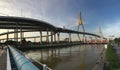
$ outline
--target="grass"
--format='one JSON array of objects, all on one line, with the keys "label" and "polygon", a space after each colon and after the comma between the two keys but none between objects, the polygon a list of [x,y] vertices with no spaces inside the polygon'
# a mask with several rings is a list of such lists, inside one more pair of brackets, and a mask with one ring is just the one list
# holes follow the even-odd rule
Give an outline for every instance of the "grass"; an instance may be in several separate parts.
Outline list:
[{"label": "grass", "polygon": [[106,58],[108,62],[107,68],[108,66],[109,70],[114,70],[119,68],[120,66],[119,62],[114,50],[113,49],[112,45],[110,44],[108,44],[108,47],[106,53]]}]

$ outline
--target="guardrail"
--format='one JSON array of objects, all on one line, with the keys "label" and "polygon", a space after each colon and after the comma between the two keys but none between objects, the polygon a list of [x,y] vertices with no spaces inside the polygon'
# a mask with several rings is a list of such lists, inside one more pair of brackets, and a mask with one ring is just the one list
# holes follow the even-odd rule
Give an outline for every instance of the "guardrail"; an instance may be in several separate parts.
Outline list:
[{"label": "guardrail", "polygon": [[7,70],[11,70],[11,64],[10,59],[9,50],[7,48]]},{"label": "guardrail", "polygon": [[17,51],[15,51],[17,50],[9,45],[8,48],[10,49],[10,53],[11,52],[13,57],[15,61],[16,67],[17,65],[18,70],[41,70],[38,68],[30,62],[27,58],[22,55]]}]

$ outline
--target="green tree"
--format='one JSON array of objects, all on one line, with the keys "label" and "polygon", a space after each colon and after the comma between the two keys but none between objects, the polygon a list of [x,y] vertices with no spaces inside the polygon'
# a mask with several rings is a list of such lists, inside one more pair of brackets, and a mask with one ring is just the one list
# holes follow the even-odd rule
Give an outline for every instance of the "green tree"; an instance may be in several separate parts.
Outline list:
[{"label": "green tree", "polygon": [[116,44],[120,45],[120,38],[115,38],[114,41]]}]

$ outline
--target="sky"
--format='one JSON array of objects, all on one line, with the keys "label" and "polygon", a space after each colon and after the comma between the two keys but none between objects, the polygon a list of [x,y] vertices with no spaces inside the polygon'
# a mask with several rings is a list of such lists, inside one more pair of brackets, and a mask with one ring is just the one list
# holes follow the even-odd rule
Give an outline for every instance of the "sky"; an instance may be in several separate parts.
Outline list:
[{"label": "sky", "polygon": [[9,16],[14,16],[27,17],[42,20],[48,22],[53,25],[58,27],[62,27],[65,26],[67,28],[73,28],[77,26],[77,24],[80,11],[82,14],[83,23],[85,28],[86,32],[94,33],[98,33],[98,29],[100,26],[103,34],[103,35],[107,37],[107,36],[114,35],[116,37],[120,37],[120,33],[119,29],[120,25],[120,0],[0,0],[0,15]]}]

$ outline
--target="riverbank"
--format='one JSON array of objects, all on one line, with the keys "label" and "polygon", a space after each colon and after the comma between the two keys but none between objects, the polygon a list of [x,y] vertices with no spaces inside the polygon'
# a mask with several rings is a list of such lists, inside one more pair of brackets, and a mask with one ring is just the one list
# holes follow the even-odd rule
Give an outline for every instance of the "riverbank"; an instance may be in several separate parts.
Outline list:
[{"label": "riverbank", "polygon": [[107,62],[106,63],[106,67],[110,70],[116,70],[120,67],[118,58],[116,52],[115,48],[114,50],[115,46],[113,44],[109,43],[107,48],[106,55]]},{"label": "riverbank", "polygon": [[113,48],[114,50],[119,62],[119,69],[117,70],[120,70],[120,46],[116,45],[115,43],[113,46]]},{"label": "riverbank", "polygon": [[113,48],[114,49],[119,61],[120,63],[120,46],[119,46],[115,44]]}]

